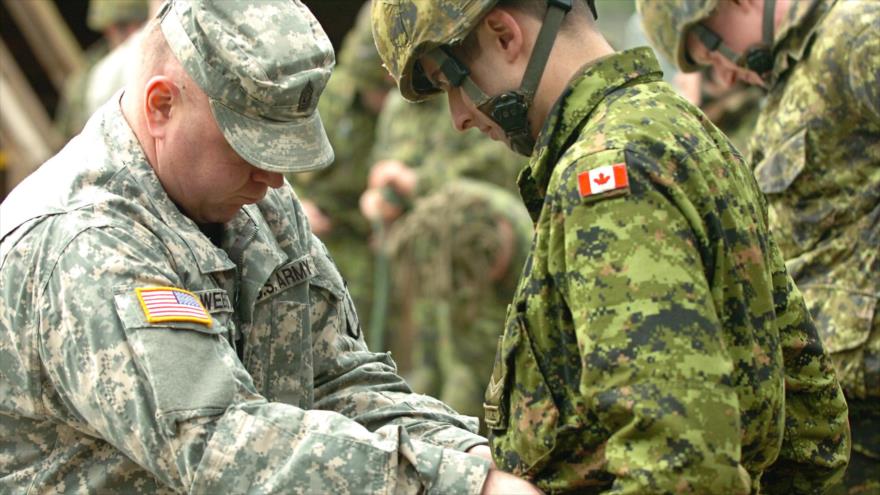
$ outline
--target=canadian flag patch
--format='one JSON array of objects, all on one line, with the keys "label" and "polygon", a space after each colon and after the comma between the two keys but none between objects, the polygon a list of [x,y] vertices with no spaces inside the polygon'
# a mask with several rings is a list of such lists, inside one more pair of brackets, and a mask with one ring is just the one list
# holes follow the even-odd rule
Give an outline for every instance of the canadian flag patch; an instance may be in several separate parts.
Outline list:
[{"label": "canadian flag patch", "polygon": [[623,189],[628,188],[628,176],[625,162],[616,164],[601,166],[591,170],[578,174],[578,182],[579,192],[581,197],[586,197],[614,190]]}]

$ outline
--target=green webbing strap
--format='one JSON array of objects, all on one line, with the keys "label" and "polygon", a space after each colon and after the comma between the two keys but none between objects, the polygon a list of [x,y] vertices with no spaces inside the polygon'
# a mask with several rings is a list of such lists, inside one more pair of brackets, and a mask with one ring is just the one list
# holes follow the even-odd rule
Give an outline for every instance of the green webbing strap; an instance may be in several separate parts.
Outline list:
[{"label": "green webbing strap", "polygon": [[764,5],[762,32],[763,42],[768,49],[772,48],[774,40],[775,12],[775,6],[776,0],[765,0]]},{"label": "green webbing strap", "polygon": [[[571,0],[548,0],[548,10],[536,40],[534,48],[520,85],[520,91],[525,98],[527,103],[530,103],[537,89],[558,32],[566,15],[572,9]],[[461,87],[478,109],[492,98],[475,85],[469,75],[469,71],[455,59],[449,56],[444,49],[440,48],[431,51],[427,54],[439,67],[452,85]]]},{"label": "green webbing strap", "polygon": [[549,0],[547,12],[537,38],[528,64],[520,84],[520,91],[526,97],[526,102],[531,103],[540,81],[558,32],[566,15],[572,8],[571,0]]},{"label": "green webbing strap", "polygon": [[[375,257],[375,262],[373,276],[373,302],[371,310],[367,343],[372,352],[385,352],[385,335],[387,331],[387,313],[389,304],[391,271],[387,248],[387,233],[383,218],[372,220],[372,228],[378,248]],[[397,193],[391,186],[386,186],[379,190],[384,200],[406,211],[412,206],[411,201]]]},{"label": "green webbing strap", "polygon": [[370,315],[369,330],[367,334],[367,343],[370,350],[374,352],[384,352],[385,348],[386,315],[388,306],[390,270],[388,256],[386,252],[386,233],[383,219],[379,218],[372,221],[372,228],[378,248],[375,257],[375,262],[373,278],[373,302]]}]

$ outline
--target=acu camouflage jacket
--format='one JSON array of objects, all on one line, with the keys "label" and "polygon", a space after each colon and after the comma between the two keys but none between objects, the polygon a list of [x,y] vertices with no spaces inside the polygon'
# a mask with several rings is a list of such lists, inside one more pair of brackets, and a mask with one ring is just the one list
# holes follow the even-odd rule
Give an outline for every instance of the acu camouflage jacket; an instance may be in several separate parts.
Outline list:
[{"label": "acu camouflage jacket", "polygon": [[[460,452],[486,440],[466,430],[476,430],[476,420],[459,416],[434,399],[410,393],[387,354],[369,353],[343,282],[321,243],[312,235],[291,188],[274,189],[259,203],[246,206],[227,226],[221,247],[216,247],[167,197],[114,99],[99,112],[76,139],[13,192],[0,208],[3,221],[0,248],[0,439],[0,492],[143,493],[366,493],[480,493],[488,462]],[[178,287],[197,294],[210,312],[211,325],[182,321],[150,322],[136,297],[135,288]]]}]

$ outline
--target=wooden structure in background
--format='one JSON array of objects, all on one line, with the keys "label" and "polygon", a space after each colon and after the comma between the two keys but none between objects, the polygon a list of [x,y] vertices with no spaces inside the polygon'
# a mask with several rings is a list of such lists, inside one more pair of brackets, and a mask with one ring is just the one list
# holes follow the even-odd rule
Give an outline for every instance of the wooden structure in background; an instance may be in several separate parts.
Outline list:
[{"label": "wooden structure in background", "polygon": [[4,5],[24,35],[40,63],[57,89],[62,88],[67,77],[82,66],[84,62],[81,48],[53,2],[43,0],[39,1],[4,0]]},{"label": "wooden structure in background", "polygon": [[52,122],[44,107],[20,70],[17,63],[7,49],[4,43],[0,42],[0,141],[6,151],[5,181],[8,188],[13,187],[56,151],[61,144],[61,138],[52,126]]},{"label": "wooden structure in background", "polygon": [[[66,79],[84,63],[82,47],[91,43],[97,35],[85,27],[87,0],[4,0],[0,0],[0,18],[8,30],[0,41],[0,155],[0,200],[20,181],[60,148],[64,141],[52,127],[50,113]],[[359,8],[365,0],[304,0],[327,32],[337,49],[342,38],[352,24]],[[2,42],[17,29],[15,42],[6,45]]]},{"label": "wooden structure in background", "polygon": [[[52,120],[39,96],[34,91],[15,59],[4,43],[0,40],[0,144],[4,157],[2,196],[58,150],[63,143],[61,137],[53,127]],[[3,5],[26,39],[29,46],[54,87],[59,90],[63,87],[66,79],[83,64],[82,49],[53,2],[44,0],[3,0]]]}]

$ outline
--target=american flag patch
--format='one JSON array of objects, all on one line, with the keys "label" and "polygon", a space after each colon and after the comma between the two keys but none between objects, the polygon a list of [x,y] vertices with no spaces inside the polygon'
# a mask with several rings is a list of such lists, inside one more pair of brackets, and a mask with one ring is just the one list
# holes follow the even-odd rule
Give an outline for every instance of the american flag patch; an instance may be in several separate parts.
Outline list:
[{"label": "american flag patch", "polygon": [[148,322],[152,323],[159,322],[184,321],[200,323],[210,327],[212,323],[211,317],[194,293],[182,289],[170,287],[156,287],[154,288],[136,288],[136,293]]}]

